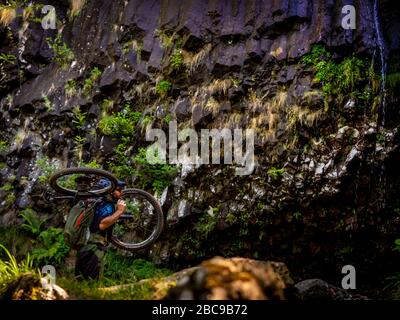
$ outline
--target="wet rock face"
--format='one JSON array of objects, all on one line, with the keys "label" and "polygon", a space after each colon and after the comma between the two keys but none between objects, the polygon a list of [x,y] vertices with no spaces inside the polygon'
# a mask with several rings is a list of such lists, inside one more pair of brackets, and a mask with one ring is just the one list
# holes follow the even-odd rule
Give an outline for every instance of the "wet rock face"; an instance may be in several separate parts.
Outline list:
[{"label": "wet rock face", "polygon": [[[164,207],[167,225],[161,239],[144,255],[160,262],[183,265],[217,253],[232,256],[244,254],[305,265],[311,268],[336,268],[348,258],[340,253],[353,246],[360,262],[390,251],[392,244],[380,236],[381,232],[394,237],[399,225],[395,212],[397,207],[399,143],[397,98],[393,96],[387,128],[382,130],[371,105],[363,109],[354,97],[343,97],[342,107],[326,108],[337,102],[325,97],[312,69],[300,61],[316,42],[332,50],[336,62],[356,52],[370,61],[377,50],[372,1],[356,2],[357,29],[344,31],[341,27],[341,1],[242,0],[232,1],[128,1],[88,0],[77,17],[69,18],[67,2],[52,1],[63,24],[62,38],[76,58],[64,68],[52,61],[53,53],[45,39],[56,35],[56,31],[41,29],[37,23],[29,23],[24,30],[22,19],[17,19],[8,27],[0,26],[1,51],[18,56],[18,64],[0,63],[0,127],[3,133],[4,146],[0,144],[0,182],[8,191],[0,190],[2,221],[18,222],[18,211],[29,206],[45,213],[50,208],[39,206],[35,197],[43,190],[39,177],[54,163],[64,167],[97,159],[104,168],[110,169],[110,164],[120,164],[114,156],[121,137],[104,135],[97,126],[106,109],[109,114],[120,112],[128,101],[134,111],[141,112],[141,119],[151,119],[153,127],[166,128],[167,117],[178,121],[180,127],[202,128],[252,128],[257,130],[255,153],[257,164],[251,176],[238,177],[231,166],[217,165],[185,166],[167,191]],[[389,10],[395,1],[382,1],[380,8],[383,32],[387,39],[387,53],[391,58],[399,48],[397,10]],[[126,156],[131,159],[138,149],[147,145],[144,138],[145,124],[140,121]],[[86,123],[79,127],[74,110],[77,105],[86,115]],[[163,79],[171,84],[169,91],[160,93],[156,88]],[[95,66],[102,72],[97,80],[89,79]],[[365,251],[365,241],[370,242],[375,255]],[[40,168],[36,162],[47,157],[49,161]],[[79,146],[77,137],[86,141]],[[173,56],[179,62],[172,67]],[[108,99],[113,104],[104,107]]]}]

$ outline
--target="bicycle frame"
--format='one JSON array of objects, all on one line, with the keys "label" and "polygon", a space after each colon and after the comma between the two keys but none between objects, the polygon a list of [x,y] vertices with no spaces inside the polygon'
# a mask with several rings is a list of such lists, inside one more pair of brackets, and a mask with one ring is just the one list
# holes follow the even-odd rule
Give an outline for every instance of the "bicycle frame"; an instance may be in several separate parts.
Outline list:
[{"label": "bicycle frame", "polygon": [[[43,194],[43,198],[44,198],[46,202],[50,203],[57,200],[70,200],[74,205],[80,197],[81,198],[78,194],[74,196],[59,196],[55,195],[48,191]],[[119,218],[119,220],[128,220],[133,218],[133,215],[129,214],[129,211],[128,213],[122,214]],[[101,196],[94,194],[93,197],[100,198],[105,198],[105,196]],[[82,198],[87,198],[86,196]]]}]

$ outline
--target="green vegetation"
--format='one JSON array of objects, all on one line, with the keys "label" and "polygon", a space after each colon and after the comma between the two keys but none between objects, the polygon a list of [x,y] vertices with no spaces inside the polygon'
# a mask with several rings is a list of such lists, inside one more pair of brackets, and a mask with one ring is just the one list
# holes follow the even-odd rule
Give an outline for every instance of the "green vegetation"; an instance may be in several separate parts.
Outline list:
[{"label": "green vegetation", "polygon": [[400,254],[400,239],[396,239],[395,241],[395,245],[393,249],[393,250],[399,252]]},{"label": "green vegetation", "polygon": [[165,188],[169,186],[176,175],[178,171],[176,167],[171,165],[160,162],[159,163],[151,164],[147,161],[146,153],[146,149],[140,148],[138,152],[134,158],[135,170],[135,175],[138,180],[138,184],[143,188],[148,188],[150,187],[159,194],[161,194]]},{"label": "green vegetation", "polygon": [[124,138],[121,143],[116,146],[115,150],[115,154],[112,161],[111,160],[108,164],[112,172],[121,178],[124,179],[134,176],[136,172],[133,165],[131,158],[129,155],[128,148],[129,139]]},{"label": "green vegetation", "polygon": [[85,79],[83,89],[82,88],[84,95],[88,96],[92,90],[96,82],[100,77],[102,73],[102,71],[98,68],[96,67],[91,70],[89,78]]},{"label": "green vegetation", "polygon": [[154,263],[141,259],[135,259],[131,257],[121,255],[115,250],[110,250],[106,252],[105,263],[104,282],[109,285],[121,284],[135,282],[144,279],[165,277],[172,273],[169,269],[160,269],[155,266]]},{"label": "green vegetation", "polygon": [[16,201],[16,197],[14,193],[10,193],[6,196],[5,203],[6,208],[10,208],[15,202]]},{"label": "green vegetation", "polygon": [[96,160],[93,160],[87,163],[82,163],[82,165],[81,163],[82,167],[93,168],[101,168],[101,165],[99,163],[98,164]]},{"label": "green vegetation", "polygon": [[[123,300],[128,299],[154,299],[155,295],[160,294],[160,289],[155,286],[162,278],[171,275],[172,271],[168,269],[157,267],[154,263],[144,260],[120,254],[118,250],[111,249],[106,252],[105,259],[105,268],[103,276],[100,280],[77,280],[66,275],[62,277],[58,277],[57,281],[60,286],[66,289],[72,299],[119,299]],[[122,284],[122,287],[111,290],[104,287],[117,286]],[[169,287],[167,286],[164,291]]]},{"label": "green vegetation", "polygon": [[354,55],[344,58],[342,62],[337,62],[333,59],[332,54],[325,49],[322,45],[314,45],[310,53],[303,56],[302,61],[307,65],[311,66],[315,72],[315,80],[322,84],[322,90],[325,96],[330,96],[337,97],[340,103],[345,96],[357,99],[361,105],[367,104],[376,103],[375,96],[378,92],[380,79],[374,71],[373,66],[369,66],[365,60]]},{"label": "green vegetation", "polygon": [[123,111],[116,113],[111,114],[113,115],[105,115],[100,121],[98,125],[100,130],[103,134],[108,135],[119,137],[133,137],[135,134],[135,129],[138,122],[141,116],[141,112],[135,112],[131,111],[129,106],[126,106]]},{"label": "green vegetation", "polygon": [[58,265],[62,263],[69,252],[70,248],[68,246],[65,242],[63,234],[63,229],[59,228],[50,227],[40,233],[37,239],[38,243],[38,248],[33,249],[32,255],[37,265],[49,264]]},{"label": "green vegetation", "polygon": [[169,124],[172,119],[171,114],[170,116],[169,114],[165,116],[164,121],[167,125]]},{"label": "green vegetation", "polygon": [[3,62],[7,64],[11,64],[12,65],[16,63],[16,56],[12,54],[1,53],[0,56],[0,63],[4,63]]},{"label": "green vegetation", "polygon": [[14,187],[10,182],[9,184],[8,182],[4,184],[0,189],[0,190],[8,192],[13,190],[14,188]]},{"label": "green vegetation", "polygon": [[302,219],[304,218],[302,213],[298,211],[294,213],[293,216],[295,219],[295,220],[300,221],[304,220]]},{"label": "green vegetation", "polygon": [[[118,138],[122,142],[116,146],[114,156],[112,160],[108,162],[108,164],[112,172],[113,172],[122,178],[127,178],[132,176],[135,172],[133,166],[131,157],[129,155],[129,150],[128,146],[134,137],[136,132],[136,126],[141,117],[141,112],[131,111],[131,106],[129,102],[126,102],[123,110],[117,113],[113,113],[112,115],[105,114],[99,122],[98,127],[103,134],[112,136]],[[112,100],[104,100],[103,103],[106,107],[112,104]]]},{"label": "green vegetation", "polygon": [[140,124],[142,128],[146,129],[148,125],[152,125],[155,120],[155,117],[152,115],[147,114],[143,119]]},{"label": "green vegetation", "polygon": [[9,145],[7,141],[1,140],[0,141],[0,153],[7,152],[9,149]]},{"label": "green vegetation", "polygon": [[41,220],[38,216],[36,212],[30,208],[27,208],[20,212],[20,216],[24,217],[25,223],[21,225],[22,229],[28,231],[31,235],[36,236],[37,236],[41,233],[43,225],[45,222],[45,220]]},{"label": "green vegetation", "polygon": [[234,87],[238,87],[242,84],[242,80],[241,80],[237,78],[231,77],[230,79],[232,82],[234,86]]},{"label": "green vegetation", "polygon": [[[396,300],[400,299],[400,272],[396,272],[391,276],[387,278],[386,279],[386,285],[385,290],[387,290],[387,289],[391,290],[391,294],[392,298]],[[394,243],[393,251],[398,251],[396,252],[400,253],[400,239],[396,239]]]},{"label": "green vegetation", "polygon": [[213,216],[208,213],[204,213],[200,218],[196,224],[195,230],[199,233],[199,238],[203,239],[207,239],[209,235],[215,228],[217,224],[218,220],[217,221],[218,215],[218,208],[213,208]]},{"label": "green vegetation", "polygon": [[114,103],[115,102],[111,99],[107,98],[103,100],[101,104],[101,108],[103,111],[103,112],[107,113],[112,107]]},{"label": "green vegetation", "polygon": [[282,176],[285,171],[285,169],[284,168],[278,169],[275,167],[271,167],[267,172],[268,176],[271,177],[272,180],[277,180],[282,177]]},{"label": "green vegetation", "polygon": [[122,44],[122,52],[125,54],[127,54],[131,48],[136,52],[138,58],[140,59],[140,54],[143,48],[143,44],[141,41],[135,40],[130,40]]},{"label": "green vegetation", "polygon": [[172,88],[172,84],[168,81],[167,80],[163,80],[159,82],[158,82],[156,86],[156,93],[162,96],[167,94],[170,89]]},{"label": "green vegetation", "polygon": [[42,99],[45,107],[48,113],[49,112],[50,112],[54,110],[54,106],[50,99],[49,99],[47,95],[42,95]]},{"label": "green vegetation", "polygon": [[83,137],[79,135],[78,135],[74,137],[74,142],[75,146],[74,151],[76,159],[77,157],[78,164],[80,164],[82,160],[83,152],[83,148],[86,141],[86,138]]},{"label": "green vegetation", "polygon": [[175,37],[175,33],[172,33],[168,31],[159,29],[156,29],[155,31],[155,35],[159,38],[162,48],[163,48],[166,50],[170,49],[173,46]]},{"label": "green vegetation", "polygon": [[175,49],[172,54],[170,62],[173,69],[178,69],[182,66],[183,62],[183,58],[182,51],[181,49]]},{"label": "green vegetation", "polygon": [[51,38],[47,38],[47,41],[49,45],[53,51],[54,56],[53,57],[53,61],[63,68],[69,66],[72,61],[73,61],[75,57],[73,52],[67,45],[67,44],[62,41],[61,36],[59,33],[56,38],[54,40]]},{"label": "green vegetation", "polygon": [[122,287],[113,291],[104,289],[103,283],[95,280],[78,280],[73,278],[61,277],[57,277],[57,283],[68,292],[71,299],[82,300],[148,300],[153,299],[154,294],[156,294],[157,290],[152,282],[136,283],[130,285],[126,287]]},{"label": "green vegetation", "polygon": [[0,298],[4,294],[6,289],[7,289],[9,284],[11,283],[24,273],[30,272],[34,272],[33,265],[33,261],[28,254],[24,260],[17,262],[16,258],[11,254],[7,248],[0,244],[0,248],[4,251],[9,261],[0,259]]},{"label": "green vegetation", "polygon": [[81,111],[80,106],[75,106],[73,109],[73,118],[72,122],[75,124],[78,129],[84,129],[84,128],[86,121],[87,113]]},{"label": "green vegetation", "polygon": [[41,174],[38,179],[40,183],[46,183],[51,175],[58,169],[56,165],[46,156],[37,160],[36,159],[35,165],[41,170]]},{"label": "green vegetation", "polygon": [[400,88],[400,72],[395,72],[397,73],[392,73],[387,75],[387,77],[386,81],[388,89],[392,92],[393,92],[397,89]]},{"label": "green vegetation", "polygon": [[72,79],[70,80],[68,80],[64,87],[66,94],[69,97],[71,97],[77,94],[77,91],[76,86],[77,88],[76,81]]}]

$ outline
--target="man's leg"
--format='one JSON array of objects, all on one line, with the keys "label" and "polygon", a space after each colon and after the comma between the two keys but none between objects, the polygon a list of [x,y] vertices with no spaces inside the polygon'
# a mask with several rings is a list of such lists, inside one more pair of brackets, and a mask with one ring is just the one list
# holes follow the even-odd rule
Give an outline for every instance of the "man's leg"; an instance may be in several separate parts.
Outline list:
[{"label": "man's leg", "polygon": [[102,274],[104,255],[104,246],[97,244],[88,244],[78,251],[75,269],[75,273],[77,276],[81,275],[85,278],[99,279],[101,272]]}]

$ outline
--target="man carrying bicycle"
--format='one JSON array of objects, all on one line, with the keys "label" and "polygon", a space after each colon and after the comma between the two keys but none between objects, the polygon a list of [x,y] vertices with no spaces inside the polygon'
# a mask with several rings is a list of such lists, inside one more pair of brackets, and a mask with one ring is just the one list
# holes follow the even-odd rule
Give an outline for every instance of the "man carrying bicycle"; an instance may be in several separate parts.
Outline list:
[{"label": "man carrying bicycle", "polygon": [[[108,232],[120,217],[126,210],[126,203],[121,199],[122,189],[126,183],[122,181],[118,181],[117,188],[107,196],[105,200],[98,203],[95,207],[93,220],[90,226],[90,235],[86,245],[85,245],[78,251],[75,266],[75,274],[84,278],[98,279],[102,276],[104,267],[104,257],[107,244]],[[110,181],[102,178],[99,183],[100,187],[105,188],[109,187]]]}]

